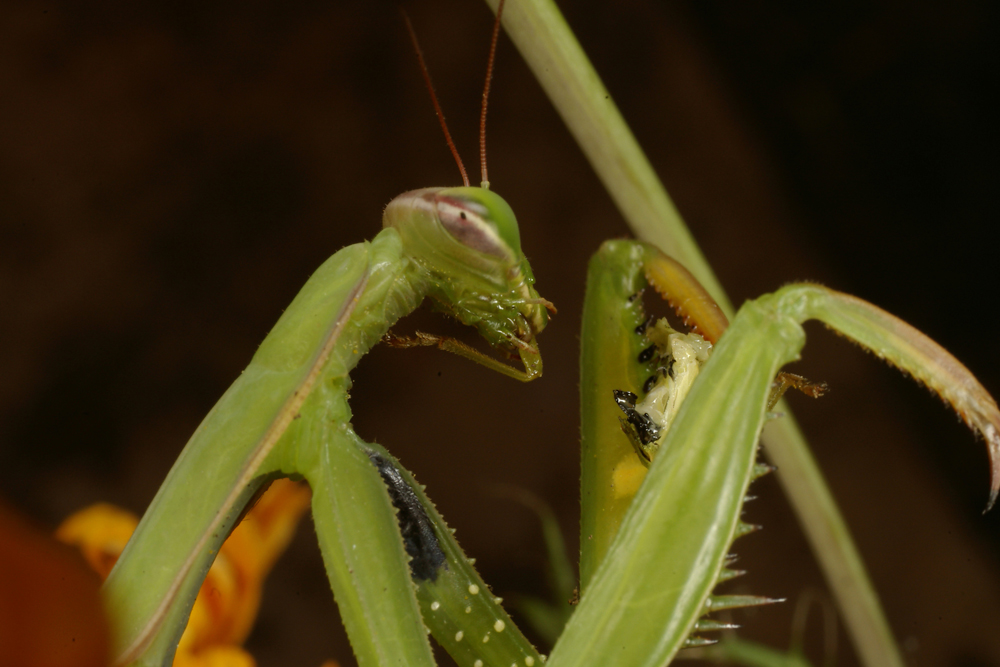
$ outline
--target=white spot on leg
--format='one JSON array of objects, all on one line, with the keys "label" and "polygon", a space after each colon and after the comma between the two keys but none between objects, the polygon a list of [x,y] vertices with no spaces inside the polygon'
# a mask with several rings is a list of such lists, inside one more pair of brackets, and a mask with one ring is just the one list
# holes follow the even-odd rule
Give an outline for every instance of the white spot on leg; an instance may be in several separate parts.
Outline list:
[{"label": "white spot on leg", "polygon": [[483,636],[482,643],[488,643],[490,638],[489,633]]},{"label": "white spot on leg", "polygon": [[440,604],[438,601],[434,601],[430,606],[430,607],[432,611],[436,611],[440,608]]},{"label": "white spot on leg", "polygon": [[525,659],[525,665],[528,667],[533,667],[533,666],[535,662],[533,657],[528,655]]},{"label": "white spot on leg", "polygon": [[473,595],[474,595],[478,594],[480,589],[479,589],[478,585],[474,584],[470,584],[468,587],[468,592]]},{"label": "white spot on leg", "polygon": [[498,633],[503,631],[505,628],[505,624],[503,620],[498,619],[494,624],[494,628]]},{"label": "white spot on leg", "polygon": [[473,667],[483,667],[483,661],[478,659],[474,662],[474,663]]},{"label": "white spot on leg", "polygon": [[465,611],[466,614],[470,614],[472,610],[471,606],[467,606],[464,611]]},{"label": "white spot on leg", "polygon": [[462,641],[462,640],[464,636],[464,632],[460,630],[455,634],[455,641],[458,642]]}]

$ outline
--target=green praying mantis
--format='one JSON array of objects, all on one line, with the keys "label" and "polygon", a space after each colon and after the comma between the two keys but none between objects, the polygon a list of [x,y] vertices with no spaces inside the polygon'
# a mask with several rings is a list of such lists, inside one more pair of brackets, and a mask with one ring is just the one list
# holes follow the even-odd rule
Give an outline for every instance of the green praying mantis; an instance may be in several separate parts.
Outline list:
[{"label": "green praying mantis", "polygon": [[[383,547],[386,553],[393,554],[372,565],[372,570],[378,574],[372,576],[382,576],[382,573],[395,573],[397,583],[400,583],[403,589],[407,588],[408,577],[410,576],[408,569],[404,565],[406,558],[401,552],[397,543],[394,547],[394,541],[398,543],[398,537],[392,532],[395,525],[392,520],[392,511],[384,500],[375,502],[376,506],[380,501],[383,511],[380,520],[369,525],[380,525],[384,530],[380,537],[376,535],[366,535],[367,542],[373,551],[379,552]],[[367,476],[368,480],[368,492],[371,493],[373,498],[377,498],[383,493],[382,488],[385,475],[380,474],[386,470],[397,470],[404,480],[406,480],[405,473],[402,469],[397,467],[395,463],[388,464],[384,463],[393,459],[386,458],[386,454],[380,452],[380,450],[374,449],[365,450],[359,446],[359,451],[368,458],[356,458],[353,462],[357,467],[358,477],[358,489],[362,484],[361,479]],[[413,605],[407,607],[409,615],[404,615],[411,623],[408,633],[401,630],[399,633],[393,636],[393,641],[397,641],[401,644],[405,643],[404,639],[408,636],[413,644],[419,646],[420,642],[415,637],[421,629],[420,623],[414,620],[413,611]],[[291,417],[293,421],[290,428],[304,431],[308,428],[321,428],[323,427],[315,424],[307,424],[306,421],[318,416],[316,412],[312,412],[299,419],[295,419],[294,413]],[[692,396],[692,405],[700,405],[709,404],[723,399],[718,398],[714,399],[708,399],[700,398],[696,401],[694,396]],[[250,489],[244,490],[240,490],[240,495],[234,498],[232,505],[238,505],[244,498],[244,493],[248,493]],[[630,643],[630,645],[634,646],[636,651],[641,652],[647,656],[646,649],[641,642]],[[647,535],[647,531],[641,528],[637,528],[628,534],[630,535],[634,534],[639,535]],[[578,624],[584,624],[582,632],[586,632],[588,628],[585,614],[579,617],[585,620],[578,621]],[[553,661],[560,660],[568,660],[571,658],[562,658],[561,655],[568,655],[564,652],[561,654],[557,652],[553,657]],[[350,302],[351,290],[347,290],[343,295],[344,304]],[[748,464],[748,452],[744,451],[743,459],[741,459],[741,463],[745,468]],[[531,342],[527,342],[516,336],[512,339],[506,339],[513,345],[514,338],[530,346]],[[192,571],[203,567],[203,563],[192,563]],[[737,489],[734,485],[732,493],[732,498],[741,497],[742,493],[736,494]],[[608,633],[606,636],[622,639],[625,636],[621,634],[612,634]],[[407,487],[417,494],[417,490],[413,487],[411,482],[407,481]],[[581,606],[581,611],[586,610],[588,614],[592,613],[589,608],[594,606],[590,604],[590,607]],[[650,612],[647,616],[655,621],[658,614]],[[391,560],[395,557],[394,566],[388,565],[383,561],[387,560]],[[301,467],[296,469],[302,470],[306,465],[301,461],[294,464]],[[602,581],[614,581],[615,579],[611,577],[602,575],[603,577]],[[663,470],[667,469],[666,464],[656,464],[660,467],[655,470]],[[727,366],[733,370],[737,370],[741,367],[735,364]],[[218,529],[226,526],[225,520],[221,523],[217,524]],[[534,296],[522,297],[527,302],[535,298]],[[376,465],[372,465],[372,462],[380,459],[383,463]],[[457,556],[451,555],[452,562],[458,563]],[[488,642],[491,647],[497,645],[495,638],[492,642]],[[671,451],[671,446],[666,446],[663,451]],[[702,581],[709,581],[711,577],[702,577]],[[617,428],[617,421],[612,421],[613,428]],[[355,573],[355,577],[362,579],[363,575]],[[491,627],[495,626],[497,620],[503,619],[494,619]],[[378,653],[378,648],[372,648],[373,653]],[[520,348],[522,350],[531,354],[531,350]],[[719,486],[729,486],[719,481]],[[373,471],[379,474],[382,479],[374,475]],[[761,377],[769,373],[761,371]],[[361,491],[355,488],[354,493],[361,493]],[[312,349],[307,349],[306,352],[316,352]],[[328,486],[337,486],[331,481]],[[421,499],[421,506],[425,505],[425,501]],[[349,523],[349,517],[344,517],[345,521]],[[654,653],[648,653],[653,660]],[[483,612],[482,616],[486,616],[489,612]],[[350,618],[350,614],[345,614],[345,618]],[[541,303],[527,304],[537,306]],[[433,606],[433,600],[427,604]],[[481,617],[477,610],[477,619]],[[351,354],[358,354],[351,349]],[[715,366],[722,366],[721,361]],[[339,318],[334,320],[334,322],[340,322]],[[524,657],[532,657],[529,653]],[[473,665],[475,660],[482,658],[473,658]],[[474,584],[467,584],[466,591],[468,587]],[[384,566],[384,569],[379,569],[379,566]],[[464,614],[464,608],[459,611]],[[542,327],[537,326],[534,328],[539,329]],[[173,533],[168,537],[173,538]],[[640,632],[637,627],[635,632]],[[318,484],[322,488],[324,484]],[[295,436],[303,438],[306,436]],[[323,529],[328,531],[329,527]],[[715,550],[719,549],[717,544]],[[576,629],[578,633],[582,630]],[[386,316],[382,319],[389,319]],[[184,517],[177,517],[180,520]],[[337,310],[337,315],[341,312]],[[619,389],[625,387],[615,387]],[[513,392],[517,388],[510,390]],[[291,464],[288,469],[292,469]],[[649,516],[654,516],[651,512]],[[348,619],[348,623],[353,622]],[[155,639],[150,641],[155,643]],[[379,538],[383,541],[378,542]],[[580,643],[581,647],[585,644]],[[319,519],[316,524],[319,525]],[[205,556],[199,556],[201,559]],[[610,406],[614,409],[614,405]],[[387,464],[390,468],[386,468]],[[418,590],[418,598],[419,596],[419,588]],[[350,316],[347,321],[350,321]],[[232,493],[232,488],[229,492]],[[235,517],[228,517],[230,519]],[[509,634],[504,636],[511,636]],[[620,300],[620,297],[616,300]]]}]

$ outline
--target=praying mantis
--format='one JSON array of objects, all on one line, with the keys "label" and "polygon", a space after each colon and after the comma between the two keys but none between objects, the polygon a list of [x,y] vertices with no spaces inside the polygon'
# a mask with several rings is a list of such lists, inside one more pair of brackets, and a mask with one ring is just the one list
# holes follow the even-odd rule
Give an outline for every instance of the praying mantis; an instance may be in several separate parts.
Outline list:
[{"label": "praying mantis", "polygon": [[[388,382],[391,384],[392,380],[386,380],[386,374],[380,372],[376,374],[380,376],[377,382],[383,385]],[[399,354],[393,356],[391,364],[393,365],[406,363],[406,361],[400,360]],[[504,390],[505,395],[507,393],[514,394],[520,387],[512,389],[508,388]],[[385,441],[387,444],[390,443],[390,438],[386,438]],[[431,487],[432,491],[434,489],[434,485],[432,483]],[[526,407],[521,409],[526,412],[527,411]],[[571,431],[574,429],[570,428],[569,430]],[[555,297],[554,300],[558,300]],[[555,438],[549,438],[551,440]],[[760,592],[766,592],[765,590]],[[498,115],[497,113],[493,115]],[[481,375],[480,373],[476,375]],[[422,477],[422,481],[424,481],[423,479]]]}]

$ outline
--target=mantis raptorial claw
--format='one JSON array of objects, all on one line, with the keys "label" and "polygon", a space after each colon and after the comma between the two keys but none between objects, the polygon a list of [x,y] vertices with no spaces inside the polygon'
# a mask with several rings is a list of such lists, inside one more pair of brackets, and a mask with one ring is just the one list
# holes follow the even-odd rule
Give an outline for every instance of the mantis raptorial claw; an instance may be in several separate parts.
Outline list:
[{"label": "mantis raptorial claw", "polygon": [[646,279],[662,298],[669,302],[683,320],[684,324],[713,344],[716,343],[728,326],[728,320],[717,303],[687,269],[677,261],[661,252],[653,246],[643,243],[643,268]]},{"label": "mantis raptorial claw", "polygon": [[[275,473],[303,475],[314,489],[314,518],[337,601],[357,609],[375,609],[369,600],[384,594],[382,571],[394,572],[393,589],[408,590],[410,584],[386,488],[367,458],[360,459],[351,440],[346,396],[350,371],[396,320],[415,309],[427,295],[433,298],[437,307],[461,322],[475,326],[490,344],[505,349],[527,329],[539,333],[547,324],[547,313],[519,244],[518,226],[510,208],[498,195],[475,188],[429,188],[400,195],[385,208],[382,232],[371,242],[347,247],[321,266],[285,312],[246,369],[196,431],[106,583],[109,608],[119,621],[116,661],[168,661],[209,562],[262,478]],[[437,345],[525,382],[541,376],[541,359],[533,338],[517,350],[526,367],[522,372],[449,338],[420,334],[413,340],[390,339],[403,346]],[[407,636],[412,664],[431,664],[432,659],[415,597],[400,597],[391,616],[393,646]],[[386,628],[386,614],[358,613],[348,627],[360,659],[386,653],[376,636]],[[369,493],[370,521],[378,530],[366,528],[340,496],[342,486],[332,473],[355,475],[356,494]],[[343,549],[343,539],[365,544],[362,550]],[[495,299],[474,298],[481,294],[496,295]],[[141,595],[132,589],[142,580]],[[519,643],[513,654],[524,654]]]},{"label": "mantis raptorial claw", "polygon": [[[590,264],[584,319],[581,391],[583,428],[581,570],[583,597],[552,657],[553,663],[579,665],[595,662],[665,664],[686,640],[699,615],[726,597],[713,597],[712,587],[726,565],[730,541],[751,528],[739,518],[746,489],[755,472],[759,435],[776,395],[790,386],[818,396],[826,386],[778,372],[797,357],[806,339],[800,323],[816,318],[937,391],[987,441],[995,474],[1000,457],[996,436],[1000,429],[1000,411],[969,371],[925,335],[868,303],[816,285],[791,285],[744,305],[728,327],[708,297],[687,272],[649,246],[638,242],[616,241],[605,243]],[[684,318],[717,343],[653,454],[618,433],[614,389],[619,404],[634,422],[646,415],[661,427],[653,411],[642,408],[638,396],[660,352],[648,353],[650,337],[658,325],[649,325],[636,295],[649,279]],[[662,568],[662,545],[671,544],[670,568]],[[621,611],[640,605],[645,613],[632,616]],[[711,521],[699,522],[690,515],[710,512]],[[652,460],[647,470],[638,460],[645,453]],[[593,635],[593,627],[605,628],[600,636]],[[667,374],[679,375],[674,362]],[[990,502],[996,495],[996,476]]]}]

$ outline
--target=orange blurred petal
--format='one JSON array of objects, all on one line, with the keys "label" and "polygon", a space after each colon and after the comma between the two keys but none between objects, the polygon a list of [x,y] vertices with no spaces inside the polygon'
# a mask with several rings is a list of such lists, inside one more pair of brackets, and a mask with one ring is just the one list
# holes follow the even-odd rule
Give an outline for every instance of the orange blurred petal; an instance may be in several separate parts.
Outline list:
[{"label": "orange blurred petal", "polygon": [[178,650],[174,660],[173,667],[255,667],[256,663],[253,657],[239,646],[211,646],[197,653],[184,653]]},{"label": "orange blurred petal", "polygon": [[[264,579],[292,538],[299,519],[309,506],[311,495],[307,485],[280,478],[272,484],[224,543],[202,585],[176,652],[175,666],[198,667],[253,667],[253,658],[239,647],[249,634],[258,611]],[[135,515],[105,503],[99,503],[78,512],[66,519],[56,532],[58,539],[78,547],[88,563],[102,578],[106,578],[138,522]]]},{"label": "orange blurred petal", "polygon": [[108,503],[97,503],[71,515],[56,529],[55,536],[57,540],[78,548],[91,568],[100,575],[102,581],[106,579],[138,523],[138,517],[131,513]]},{"label": "orange blurred petal", "polygon": [[108,629],[99,595],[99,581],[75,552],[33,528],[6,508],[0,506],[0,638],[0,663],[23,667],[105,667],[108,659]]},{"label": "orange blurred petal", "polygon": [[[223,545],[201,589],[187,629],[179,647],[197,650],[201,646],[213,644],[241,644],[249,634],[258,611],[264,581],[280,554],[287,548],[301,515],[309,506],[311,494],[306,484],[278,478],[267,490]],[[194,629],[196,614],[198,626]]]}]

